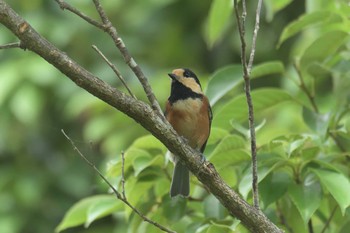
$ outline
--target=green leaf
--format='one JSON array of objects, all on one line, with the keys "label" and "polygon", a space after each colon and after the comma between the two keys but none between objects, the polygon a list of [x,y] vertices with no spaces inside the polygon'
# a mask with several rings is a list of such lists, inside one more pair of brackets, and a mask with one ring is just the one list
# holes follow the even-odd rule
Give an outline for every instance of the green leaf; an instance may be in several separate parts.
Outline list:
[{"label": "green leaf", "polygon": [[296,20],[292,22],[287,26],[284,29],[280,37],[277,46],[278,49],[282,43],[286,40],[302,30],[309,26],[313,24],[320,23],[329,19],[332,14],[331,12],[327,11],[318,11],[307,14],[305,14],[301,16]]},{"label": "green leaf", "polygon": [[111,214],[119,210],[122,210],[124,205],[121,201],[117,200],[115,196],[111,195],[105,195],[105,197],[101,198],[100,199],[97,203],[91,205],[87,213],[87,218],[84,226],[87,228],[95,220]]},{"label": "green leaf", "polygon": [[207,30],[208,34],[207,43],[209,47],[212,47],[214,44],[220,37],[223,33],[226,25],[232,12],[232,1],[228,0],[214,0],[211,5],[209,13],[208,23],[207,26]]},{"label": "green leaf", "polygon": [[[242,122],[248,119],[248,113],[246,99],[245,94],[241,94],[232,100],[219,110],[216,114],[213,120],[213,126],[222,128],[227,129],[230,125],[230,121]],[[276,105],[293,99],[286,91],[274,88],[263,88],[251,92],[255,114],[258,114],[267,109]]]},{"label": "green leaf", "polygon": [[225,216],[227,211],[225,209],[222,205],[217,199],[217,198],[212,195],[208,195],[204,200],[203,206],[204,208],[204,213],[206,218],[221,219],[223,219]]},{"label": "green leaf", "polygon": [[344,216],[345,212],[346,208],[350,206],[350,183],[348,178],[341,173],[339,173],[331,171],[318,169],[311,169],[311,171],[317,175],[322,184],[325,189],[327,189],[337,202]]},{"label": "green leaf", "polygon": [[308,127],[316,132],[320,133],[320,135],[324,135],[327,133],[329,121],[329,114],[321,115],[315,112],[310,110],[309,108],[303,107],[303,111],[302,113],[303,119],[306,124]]},{"label": "green leaf", "polygon": [[[251,168],[250,168],[246,170],[245,174],[242,178],[238,188],[243,197],[246,199],[248,195],[252,188],[252,173]],[[274,166],[269,167],[271,168],[265,167],[260,167],[258,170],[258,182],[261,182],[274,168]]]},{"label": "green leaf", "polygon": [[[230,216],[226,216],[226,218],[222,220],[210,220],[210,222],[212,226],[216,226],[228,229],[229,230],[228,233],[237,232],[235,231],[237,227],[240,223],[240,220],[236,219],[232,219]],[[238,232],[240,232],[239,230]]]},{"label": "green leaf", "polygon": [[315,182],[314,182],[310,184],[296,184],[294,183],[289,185],[288,192],[289,195],[292,201],[297,208],[305,224],[307,224],[307,223],[313,214],[320,205],[321,204],[322,196],[322,191],[319,183]]},{"label": "green leaf", "polygon": [[145,169],[150,166],[155,164],[160,165],[164,163],[164,156],[160,155],[159,155],[155,157],[150,156],[146,155],[148,156],[136,156],[138,157],[133,160],[134,174],[136,178],[144,169]]},{"label": "green leaf", "polygon": [[215,144],[219,141],[230,134],[229,133],[227,130],[220,128],[215,127],[211,127],[210,137],[209,137],[207,145],[211,145]]},{"label": "green leaf", "polygon": [[217,101],[226,94],[232,89],[243,81],[242,69],[242,65],[230,65],[232,66],[227,66],[220,69],[215,72],[210,78],[205,92],[209,100],[211,105],[214,106]]},{"label": "green leaf", "polygon": [[223,138],[223,139],[214,150],[208,157],[209,158],[211,158],[217,154],[231,150],[243,149],[245,146],[245,140],[241,137],[237,135],[230,135]]},{"label": "green leaf", "polygon": [[[222,68],[216,71],[211,77],[208,83],[207,88],[205,92],[212,106],[221,98],[225,95],[231,90],[242,83],[243,83],[242,65],[231,65]],[[284,73],[284,67],[282,62],[276,61],[272,61],[268,62],[262,63],[253,67],[251,75],[251,79],[259,78],[267,75],[280,73]]]},{"label": "green leaf", "polygon": [[346,224],[342,226],[339,232],[340,233],[348,233],[348,232],[350,228],[350,221],[348,220]]},{"label": "green leaf", "polygon": [[232,165],[236,165],[242,162],[251,160],[250,159],[250,155],[248,151],[241,149],[230,149],[230,150],[223,152],[218,153],[213,156],[210,160],[217,168],[219,170]]},{"label": "green leaf", "polygon": [[337,31],[331,31],[324,34],[318,38],[306,49],[301,57],[300,62],[300,68],[305,71],[308,69],[309,65],[313,63],[322,62],[329,56],[334,55],[339,48],[346,42],[349,37],[348,33],[339,30]]},{"label": "green leaf", "polygon": [[251,78],[253,79],[261,77],[268,75],[275,74],[283,74],[285,71],[283,63],[279,61],[269,61],[271,62],[267,62],[259,64],[253,67],[251,74]]},{"label": "green leaf", "polygon": [[186,199],[179,197],[171,198],[167,195],[164,199],[162,203],[163,213],[164,217],[173,222],[175,222],[179,220],[185,216],[186,208]]},{"label": "green leaf", "polygon": [[232,232],[230,228],[224,225],[213,225],[209,226],[206,232],[207,233],[228,233]]},{"label": "green leaf", "polygon": [[293,232],[298,233],[310,233],[307,228],[307,225],[305,224],[303,219],[302,219],[300,214],[298,210],[294,204],[291,204],[291,203],[290,199],[284,198],[279,202],[279,208],[280,208],[282,212],[281,212],[285,217],[285,221],[292,226],[293,230]]},{"label": "green leaf", "polygon": [[[291,177],[286,173],[279,172],[275,172],[275,173],[268,175],[259,185],[259,190],[262,203],[263,202],[265,210],[271,203],[272,203],[276,201],[280,198],[287,192],[288,186],[291,182]],[[273,192],[270,191],[273,190]]]},{"label": "green leaf", "polygon": [[[125,192],[129,202],[134,206],[137,207],[138,203],[142,201],[142,197],[146,196],[148,192],[148,191],[154,184],[154,182],[143,182],[139,181],[134,177],[129,177],[125,185]],[[132,209],[127,206],[125,206],[125,212],[124,212],[127,219],[129,218],[133,211]]]},{"label": "green leaf", "polygon": [[295,139],[291,140],[289,144],[287,145],[286,152],[289,158],[294,153],[300,151],[305,144],[306,143],[310,140],[310,137],[307,135],[302,135],[299,139],[299,135],[298,134],[297,138],[293,138]]},{"label": "green leaf", "polygon": [[273,18],[274,14],[286,7],[292,0],[266,0],[264,1],[263,1],[265,6],[266,12],[266,17],[268,22],[270,22]]},{"label": "green leaf", "polygon": [[165,154],[166,150],[166,149],[164,145],[157,139],[152,135],[146,135],[135,140],[131,147],[133,147],[146,150],[154,149],[158,149],[164,152]]},{"label": "green leaf", "polygon": [[222,140],[208,157],[208,161],[209,159],[217,168],[219,170],[224,167],[236,164],[243,161],[247,161],[250,160],[250,156],[248,152],[244,150],[245,146],[245,142],[244,139],[236,135],[229,135]]},{"label": "green leaf", "polygon": [[[250,130],[251,129],[247,128],[241,124],[240,124],[236,122],[231,122],[232,127],[241,134],[244,135],[245,138],[249,138],[250,136]],[[263,119],[261,123],[259,123],[256,125],[255,126],[255,130],[257,133],[260,129],[264,128],[263,127],[266,123],[266,119]]]},{"label": "green leaf", "polygon": [[[234,166],[234,163],[232,167],[224,163],[224,161],[228,162],[227,157],[229,156],[226,156],[226,159],[221,157],[219,158],[222,158],[222,163],[221,161],[217,162],[213,162],[222,179],[229,185],[232,187],[235,187],[240,179],[240,178],[237,174],[237,170]],[[240,157],[247,156],[249,159],[250,162],[250,157],[247,152],[245,155],[241,155],[239,154],[243,152],[237,151],[237,153],[234,153],[235,157]],[[240,165],[243,165],[241,162]],[[216,165],[219,164],[220,166]]]},{"label": "green leaf", "polygon": [[[86,226],[88,226],[92,221],[104,216],[112,212],[118,208],[117,200],[113,196],[109,195],[100,195],[96,196],[85,198],[81,200],[75,204],[68,210],[63,219],[56,228],[54,232],[60,232],[68,228],[80,225],[88,221],[89,218],[89,221]],[[106,207],[106,203],[113,204],[113,208],[108,207],[103,210],[103,206]],[[99,203],[102,203],[100,207]],[[90,213],[90,218],[89,216]]]}]

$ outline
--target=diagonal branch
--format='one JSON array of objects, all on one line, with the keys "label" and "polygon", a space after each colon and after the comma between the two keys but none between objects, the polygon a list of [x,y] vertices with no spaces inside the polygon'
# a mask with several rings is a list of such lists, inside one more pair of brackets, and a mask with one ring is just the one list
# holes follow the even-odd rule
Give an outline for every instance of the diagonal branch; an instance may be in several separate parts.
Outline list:
[{"label": "diagonal branch", "polygon": [[275,225],[259,210],[251,206],[245,201],[226,183],[222,179],[211,163],[202,161],[200,153],[193,149],[182,140],[168,123],[163,121],[162,117],[157,113],[147,104],[141,101],[135,99],[115,89],[86,70],[40,35],[3,0],[0,0],[0,23],[9,29],[25,46],[28,50],[37,54],[54,66],[80,87],[127,115],[141,125],[156,137],[172,152],[178,155],[191,171],[223,205],[231,215],[239,219],[246,228],[255,233],[279,233],[284,232]]}]

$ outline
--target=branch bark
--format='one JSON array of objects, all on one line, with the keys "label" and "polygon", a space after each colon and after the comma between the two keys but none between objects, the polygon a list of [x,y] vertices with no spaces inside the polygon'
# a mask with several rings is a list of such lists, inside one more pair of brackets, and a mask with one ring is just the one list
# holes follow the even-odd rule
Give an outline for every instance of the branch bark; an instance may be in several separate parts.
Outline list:
[{"label": "branch bark", "polygon": [[198,151],[194,150],[182,140],[168,123],[163,121],[162,117],[147,104],[141,101],[135,99],[117,90],[92,74],[82,67],[65,53],[61,51],[40,35],[4,1],[0,0],[0,22],[10,30],[20,41],[24,48],[33,52],[40,56],[59,70],[66,76],[79,86],[110,105],[129,116],[160,140],[170,151],[178,155],[186,164],[190,170],[227,209],[231,215],[241,220],[242,224],[248,228],[251,232],[258,233],[278,233],[284,232],[275,225],[260,211],[250,205],[245,201],[224,182],[211,163],[202,161],[201,157]]}]

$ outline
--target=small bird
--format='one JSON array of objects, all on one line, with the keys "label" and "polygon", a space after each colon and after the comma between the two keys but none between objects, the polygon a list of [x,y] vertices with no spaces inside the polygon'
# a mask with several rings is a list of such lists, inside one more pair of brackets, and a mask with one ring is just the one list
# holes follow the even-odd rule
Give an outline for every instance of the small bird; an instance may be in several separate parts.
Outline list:
[{"label": "small bird", "polygon": [[[190,70],[186,68],[173,70],[172,73],[168,74],[172,80],[171,85],[171,92],[166,104],[165,114],[166,118],[178,134],[186,139],[191,147],[203,153],[209,136],[212,118],[212,111],[207,97],[203,94],[200,82],[195,74]],[[185,165],[179,159],[176,155],[171,154],[171,159],[175,166],[173,174],[170,192],[170,196],[173,197],[179,195],[183,197],[188,197],[190,189],[189,176],[189,171]]]}]

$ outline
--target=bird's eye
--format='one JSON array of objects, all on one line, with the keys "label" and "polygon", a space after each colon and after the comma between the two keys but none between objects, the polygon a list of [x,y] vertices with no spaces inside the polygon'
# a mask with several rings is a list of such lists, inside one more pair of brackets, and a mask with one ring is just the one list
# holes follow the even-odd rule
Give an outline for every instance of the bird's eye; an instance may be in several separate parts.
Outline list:
[{"label": "bird's eye", "polygon": [[185,70],[183,74],[184,77],[191,77],[191,73],[187,70]]}]

